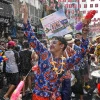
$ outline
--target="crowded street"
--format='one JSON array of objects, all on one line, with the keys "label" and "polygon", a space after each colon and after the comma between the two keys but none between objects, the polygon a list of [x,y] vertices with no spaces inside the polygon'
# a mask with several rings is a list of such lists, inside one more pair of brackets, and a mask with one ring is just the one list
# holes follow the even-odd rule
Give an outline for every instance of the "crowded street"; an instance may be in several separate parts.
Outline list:
[{"label": "crowded street", "polygon": [[[94,93],[90,95],[86,94],[84,96],[84,100],[99,100],[100,98],[97,97],[95,93]],[[24,96],[22,100],[31,100],[32,96],[32,93],[28,93],[27,91],[27,95],[25,97]],[[3,89],[2,95],[1,93],[0,96],[0,100],[4,100],[3,97],[3,96],[5,93],[7,89],[7,87],[6,85]],[[72,97],[72,99],[70,100],[79,100],[79,97]]]},{"label": "crowded street", "polygon": [[99,11],[100,4],[100,0],[0,0],[0,100],[100,100],[100,9]]}]

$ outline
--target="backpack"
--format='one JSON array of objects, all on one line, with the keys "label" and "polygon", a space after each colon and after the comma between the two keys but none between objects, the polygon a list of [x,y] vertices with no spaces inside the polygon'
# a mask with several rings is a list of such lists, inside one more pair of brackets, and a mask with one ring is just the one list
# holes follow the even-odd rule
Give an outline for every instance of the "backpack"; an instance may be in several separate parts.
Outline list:
[{"label": "backpack", "polygon": [[20,60],[19,53],[15,50],[13,50],[15,58],[15,60],[17,64],[18,66],[20,62]]},{"label": "backpack", "polygon": [[18,67],[19,73],[20,71],[20,60],[19,53],[15,50],[13,50],[15,58],[16,63]]},{"label": "backpack", "polygon": [[25,51],[21,51],[19,54],[20,56],[20,64],[21,70],[24,70],[29,71],[31,68],[32,67],[31,62],[31,56],[32,52],[28,50],[23,50]]}]

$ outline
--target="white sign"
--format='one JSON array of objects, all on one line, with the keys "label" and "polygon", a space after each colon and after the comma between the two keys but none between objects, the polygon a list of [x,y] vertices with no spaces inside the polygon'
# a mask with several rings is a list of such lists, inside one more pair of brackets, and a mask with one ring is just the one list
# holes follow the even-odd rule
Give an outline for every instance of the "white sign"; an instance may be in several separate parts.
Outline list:
[{"label": "white sign", "polygon": [[69,25],[68,23],[68,19],[66,17],[64,12],[62,11],[64,10],[60,10],[47,16],[41,19],[41,22],[43,26],[44,30],[46,34],[46,37],[47,35],[49,39],[50,38],[53,36],[62,36],[73,31]]}]

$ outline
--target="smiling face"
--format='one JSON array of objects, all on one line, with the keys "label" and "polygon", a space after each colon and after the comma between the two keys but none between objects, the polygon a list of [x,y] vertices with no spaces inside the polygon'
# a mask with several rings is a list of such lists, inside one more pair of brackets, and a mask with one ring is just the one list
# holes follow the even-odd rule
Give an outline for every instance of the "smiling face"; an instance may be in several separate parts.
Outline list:
[{"label": "smiling face", "polygon": [[53,53],[55,53],[61,50],[63,50],[64,46],[64,44],[62,44],[59,40],[53,39],[51,40],[50,41],[50,51]]}]

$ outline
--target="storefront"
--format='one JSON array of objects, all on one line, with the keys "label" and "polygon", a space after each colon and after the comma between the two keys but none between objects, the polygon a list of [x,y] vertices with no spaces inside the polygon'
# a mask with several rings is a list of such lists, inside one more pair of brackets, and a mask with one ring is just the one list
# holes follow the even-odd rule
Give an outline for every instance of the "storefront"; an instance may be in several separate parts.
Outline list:
[{"label": "storefront", "polygon": [[6,37],[10,34],[12,34],[7,31],[9,31],[9,27],[10,27],[12,23],[10,22],[13,22],[13,10],[10,2],[9,2],[5,0],[0,0],[0,39],[2,37]]}]

